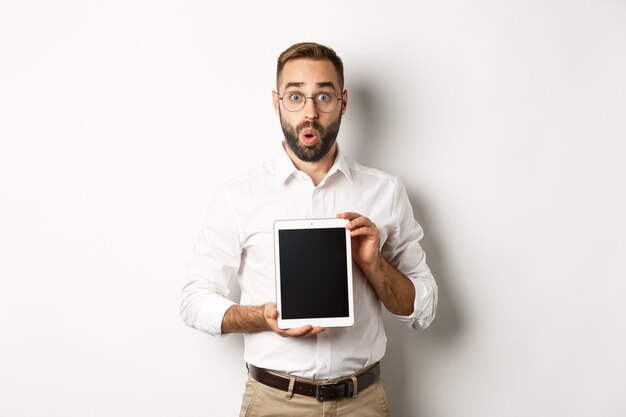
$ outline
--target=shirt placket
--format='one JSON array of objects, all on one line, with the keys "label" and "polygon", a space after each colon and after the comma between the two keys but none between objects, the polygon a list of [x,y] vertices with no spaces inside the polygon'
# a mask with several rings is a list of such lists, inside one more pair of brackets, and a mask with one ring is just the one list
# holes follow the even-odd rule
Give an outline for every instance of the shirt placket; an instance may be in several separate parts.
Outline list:
[{"label": "shirt placket", "polygon": [[[316,366],[317,370],[316,374],[317,378],[325,379],[332,372],[331,365],[331,359],[332,347],[331,343],[330,332],[327,331],[317,335],[316,342]],[[328,208],[325,199],[325,188],[322,184],[312,190],[311,199],[311,212],[312,218],[323,218],[328,217]]]}]

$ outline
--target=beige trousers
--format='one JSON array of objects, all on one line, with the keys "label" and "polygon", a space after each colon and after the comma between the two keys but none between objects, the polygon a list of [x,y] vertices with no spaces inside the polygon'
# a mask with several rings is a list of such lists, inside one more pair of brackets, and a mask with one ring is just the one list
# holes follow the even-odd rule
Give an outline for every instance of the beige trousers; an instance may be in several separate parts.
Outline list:
[{"label": "beige trousers", "polygon": [[240,417],[390,417],[390,411],[388,399],[381,380],[378,381],[362,391],[359,390],[356,397],[340,399],[332,401],[318,402],[315,398],[296,394],[291,395],[284,391],[267,386],[256,381],[249,376],[244,394]]}]

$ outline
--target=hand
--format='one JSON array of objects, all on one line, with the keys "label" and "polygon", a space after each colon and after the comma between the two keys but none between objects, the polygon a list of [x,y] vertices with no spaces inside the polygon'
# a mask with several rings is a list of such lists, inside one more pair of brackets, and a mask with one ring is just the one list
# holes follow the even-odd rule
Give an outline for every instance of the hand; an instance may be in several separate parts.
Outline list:
[{"label": "hand", "polygon": [[267,303],[263,305],[263,316],[267,324],[268,329],[278,334],[283,337],[308,337],[313,336],[325,331],[324,327],[308,325],[297,328],[289,329],[279,329],[277,322],[278,312],[275,303]]},{"label": "hand", "polygon": [[378,228],[369,218],[365,217],[358,213],[350,212],[346,212],[337,215],[337,218],[347,219],[350,222],[345,226],[350,232],[352,238],[351,242],[352,250],[352,257],[359,265],[364,270],[372,267],[380,261],[380,234]]}]

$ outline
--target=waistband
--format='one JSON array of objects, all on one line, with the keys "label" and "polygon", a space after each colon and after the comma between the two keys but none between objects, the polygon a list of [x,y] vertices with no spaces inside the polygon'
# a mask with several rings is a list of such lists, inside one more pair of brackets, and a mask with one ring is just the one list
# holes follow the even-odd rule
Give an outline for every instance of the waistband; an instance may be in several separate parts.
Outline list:
[{"label": "waistband", "polygon": [[248,363],[249,374],[253,379],[267,386],[284,391],[316,398],[320,402],[331,400],[336,400],[355,396],[358,392],[370,386],[379,380],[380,376],[380,365],[379,362],[358,372],[348,377],[322,381],[318,383],[312,380],[292,376],[271,370],[256,367]]}]

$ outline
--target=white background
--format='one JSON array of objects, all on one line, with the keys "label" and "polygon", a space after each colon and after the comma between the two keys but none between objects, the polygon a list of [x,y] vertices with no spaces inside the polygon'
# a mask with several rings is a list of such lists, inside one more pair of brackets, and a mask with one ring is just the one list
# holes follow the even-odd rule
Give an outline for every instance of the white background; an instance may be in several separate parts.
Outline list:
[{"label": "white background", "polygon": [[425,332],[411,331],[387,319],[389,342],[383,373],[396,416],[461,417],[510,416],[623,416],[626,411],[626,302],[626,194],[626,2],[617,0],[575,1],[427,1],[405,2],[341,1],[230,1],[22,1],[0,0],[0,416],[7,417],[236,416],[245,378],[240,335],[214,339],[184,326],[177,313],[184,268],[200,229],[210,190],[218,182],[248,169],[272,155],[282,135],[271,105],[276,56],[293,42],[312,40],[333,46],[344,59],[350,99],[339,140],[345,151],[363,162],[403,177],[426,237],[423,242],[440,288],[440,309],[434,325]]}]

